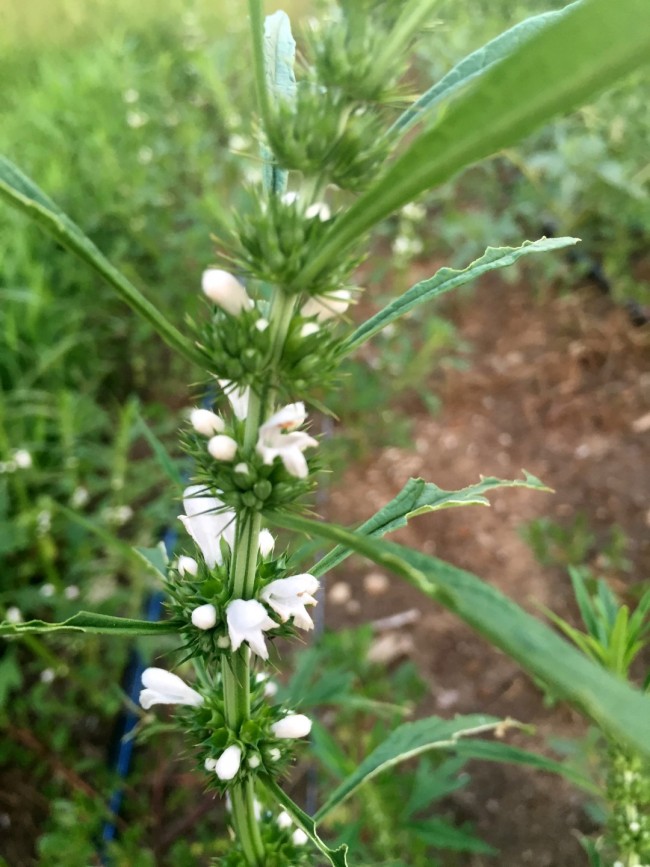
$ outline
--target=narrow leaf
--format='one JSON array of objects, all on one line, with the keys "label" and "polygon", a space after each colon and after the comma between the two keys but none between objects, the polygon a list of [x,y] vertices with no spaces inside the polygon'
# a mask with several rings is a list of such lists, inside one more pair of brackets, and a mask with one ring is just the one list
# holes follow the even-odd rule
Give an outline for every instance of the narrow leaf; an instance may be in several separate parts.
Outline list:
[{"label": "narrow leaf", "polygon": [[137,410],[137,426],[149,444],[160,467],[175,486],[179,489],[183,487],[183,480],[176,461],[171,457],[163,444],[151,429],[141,414]]},{"label": "narrow leaf", "polygon": [[306,284],[312,282],[363,234],[383,219],[424,192],[445,182],[463,168],[514,144],[556,115],[576,108],[624,75],[650,60],[650,4],[645,0],[585,0],[528,39],[445,104],[436,121],[417,137],[374,186],[356,200],[354,205],[334,223],[312,255],[300,278]]},{"label": "narrow leaf", "polygon": [[[266,17],[264,24],[264,67],[267,87],[271,104],[283,100],[293,102],[297,88],[294,70],[296,44],[292,34],[290,19],[286,13],[280,10]],[[273,162],[273,156],[265,146],[263,150],[264,163],[264,182],[267,189],[273,194],[280,194],[286,189],[288,173]]]},{"label": "narrow leaf", "polygon": [[483,715],[459,716],[452,720],[445,720],[438,717],[431,717],[400,725],[389,735],[387,739],[368,755],[357,767],[330,795],[314,817],[315,822],[320,823],[334,809],[344,801],[363,784],[389,768],[428,751],[453,748],[456,742],[461,738],[491,732],[504,725],[503,721],[496,718]]},{"label": "narrow leaf", "polygon": [[0,636],[18,636],[29,633],[76,632],[95,634],[120,635],[124,636],[155,635],[174,633],[178,632],[178,624],[172,621],[156,622],[111,616],[91,612],[81,611],[65,621],[58,623],[49,623],[38,620],[27,621],[22,623],[0,623]]},{"label": "narrow leaf", "polygon": [[[502,480],[495,477],[485,477],[478,483],[456,491],[446,491],[421,479],[410,479],[396,497],[356,530],[358,534],[375,537],[379,537],[405,526],[410,519],[422,514],[447,508],[470,505],[490,505],[484,494],[497,488],[519,487],[543,491],[551,490],[535,477],[525,471],[523,480]],[[333,568],[352,552],[341,546],[337,546],[320,560],[310,571],[315,575],[321,575]]]},{"label": "narrow leaf", "polygon": [[190,361],[204,367],[204,360],[199,352],[121,272],[116,269],[74,222],[55,205],[38,186],[7,159],[0,155],[0,198],[4,198],[10,205],[24,212],[98,273],[116,290],[122,299],[139,315],[151,324],[167,344]]},{"label": "narrow leaf", "polygon": [[424,121],[431,116],[433,108],[452,95],[455,91],[468,84],[511,53],[540,30],[566,14],[583,0],[578,0],[562,9],[548,12],[533,16],[515,25],[463,59],[447,73],[398,118],[389,131],[403,134],[415,124]]},{"label": "narrow leaf", "polygon": [[341,353],[346,354],[354,350],[382,329],[417,306],[478,278],[484,274],[513,264],[522,257],[532,253],[552,251],[576,244],[580,239],[570,237],[544,238],[534,241],[526,241],[518,247],[487,248],[485,254],[461,271],[446,267],[439,270],[434,276],[416,284],[361,325],[346,339],[341,348]]},{"label": "narrow leaf", "polygon": [[438,818],[433,818],[416,822],[411,822],[406,825],[407,830],[431,847],[450,851],[467,852],[486,854],[496,854],[497,850],[467,831]]},{"label": "narrow leaf", "polygon": [[318,836],[314,820],[301,809],[278,785],[274,780],[269,777],[261,776],[260,780],[269,793],[289,814],[293,819],[296,825],[304,831],[313,843],[322,853],[334,867],[348,867],[347,855],[348,845],[343,845],[335,850],[330,849]]},{"label": "narrow leaf", "polygon": [[622,680],[604,671],[538,619],[527,613],[511,600],[474,575],[443,561],[383,540],[371,539],[337,526],[290,515],[274,515],[271,520],[279,526],[323,537],[339,543],[403,577],[426,595],[449,609],[515,660],[526,670],[550,685],[557,694],[579,708],[606,732],[635,748],[643,755],[650,757],[650,700]]}]

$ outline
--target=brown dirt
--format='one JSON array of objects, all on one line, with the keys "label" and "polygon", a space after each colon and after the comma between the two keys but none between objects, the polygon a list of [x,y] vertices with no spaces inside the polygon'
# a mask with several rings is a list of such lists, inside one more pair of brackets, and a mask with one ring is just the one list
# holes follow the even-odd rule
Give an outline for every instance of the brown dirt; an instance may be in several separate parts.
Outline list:
[{"label": "brown dirt", "polygon": [[[616,523],[630,538],[629,556],[634,566],[626,581],[618,573],[613,580],[619,594],[649,574],[650,479],[647,474],[648,436],[634,424],[650,410],[650,373],[648,369],[649,329],[632,329],[624,312],[586,288],[572,295],[536,302],[525,283],[511,288],[494,279],[483,282],[471,303],[448,304],[445,311],[456,323],[460,336],[474,347],[470,370],[431,374],[430,387],[442,398],[442,413],[432,418],[418,400],[403,408],[414,417],[414,450],[388,447],[348,469],[330,493],[327,517],[344,524],[362,521],[396,494],[410,476],[420,476],[450,490],[478,481],[480,474],[515,479],[524,467],[555,489],[555,495],[514,489],[489,495],[494,508],[469,507],[419,517],[394,539],[473,571],[532,611],[541,603],[573,621],[577,613],[565,571],[542,568],[516,530],[524,523],[544,515],[564,525],[582,511],[601,538]],[[479,711],[535,723],[538,737],[515,739],[521,746],[544,749],[546,736],[580,737],[587,728],[581,717],[567,706],[545,707],[540,691],[517,666],[449,614],[391,576],[387,592],[369,596],[363,578],[376,569],[351,558],[336,577],[350,584],[353,600],[345,604],[328,603],[328,622],[333,626],[357,624],[415,607],[421,610],[419,622],[400,631],[430,690],[422,711],[446,716]],[[584,795],[556,777],[515,767],[474,763],[471,785],[444,805],[457,819],[473,821],[482,837],[501,851],[497,859],[466,855],[466,867],[536,865],[547,867],[573,867],[587,862],[573,832],[595,830],[583,811]]]}]

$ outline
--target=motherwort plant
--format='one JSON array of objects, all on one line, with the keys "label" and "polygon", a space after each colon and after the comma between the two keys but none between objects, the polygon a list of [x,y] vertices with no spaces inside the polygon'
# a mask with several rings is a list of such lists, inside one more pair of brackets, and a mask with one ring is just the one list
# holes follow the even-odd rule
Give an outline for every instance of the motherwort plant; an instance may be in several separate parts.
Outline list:
[{"label": "motherwort plant", "polygon": [[[514,142],[558,112],[569,110],[647,58],[650,47],[650,8],[645,0],[588,0],[524,21],[465,59],[417,100],[411,100],[404,78],[410,45],[433,15],[437,0],[342,0],[323,21],[308,25],[296,81],[295,45],[287,16],[281,11],[264,20],[261,0],[249,0],[253,66],[260,119],[258,131],[265,183],[246,190],[244,204],[229,221],[216,226],[215,265],[203,274],[204,314],[184,336],[101,253],[33,182],[5,159],[0,165],[0,191],[11,204],[23,209],[108,280],[133,308],[150,322],[168,344],[200,369],[208,401],[191,412],[182,442],[193,459],[193,477],[181,495],[187,535],[182,554],[168,564],[157,549],[147,553],[142,565],[166,585],[170,617],[158,624],[81,612],[63,624],[5,622],[1,628],[8,636],[56,629],[129,635],[172,633],[180,637],[184,660],[192,660],[196,677],[190,685],[170,670],[147,668],[139,701],[146,711],[158,704],[173,704],[211,788],[228,797],[235,837],[223,865],[294,865],[313,862],[315,846],[332,865],[347,865],[347,846],[332,849],[318,836],[317,825],[368,778],[408,757],[505,728],[502,720],[476,715],[447,720],[432,718],[402,725],[329,796],[314,818],[305,814],[280,786],[312,724],[299,708],[276,703],[269,656],[275,638],[292,639],[310,630],[321,577],[354,551],[390,569],[448,608],[598,722],[614,738],[647,756],[650,701],[593,663],[551,630],[475,577],[442,561],[379,539],[418,514],[451,506],[486,503],[485,492],[500,486],[544,487],[533,476],[510,482],[488,477],[461,491],[446,491],[415,478],[388,504],[354,531],[306,518],[319,464],[319,440],[305,405],[325,410],[342,361],[381,329],[440,294],[524,256],[573,244],[575,238],[542,239],[513,248],[492,248],[462,272],[445,268],[419,283],[354,329],[347,314],[361,293],[353,278],[367,232],[383,219],[466,166]],[[336,545],[317,563],[305,564],[293,546],[277,551],[277,527],[326,539]]]}]

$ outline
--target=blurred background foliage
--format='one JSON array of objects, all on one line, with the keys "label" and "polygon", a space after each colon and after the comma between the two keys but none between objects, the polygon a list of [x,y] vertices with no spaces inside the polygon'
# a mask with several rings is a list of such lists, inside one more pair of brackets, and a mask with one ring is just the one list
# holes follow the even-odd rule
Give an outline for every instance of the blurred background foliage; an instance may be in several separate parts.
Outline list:
[{"label": "blurred background foliage", "polygon": [[[242,185],[260,178],[245,16],[241,4],[201,0],[0,0],[0,150],[24,169],[87,232],[100,249],[182,328],[184,316],[199,314],[198,275],[211,261],[210,232],[218,215],[236,206]],[[155,435],[179,458],[174,441],[180,410],[190,402],[186,383],[196,379],[94,275],[17,213],[2,207],[0,261],[0,501],[1,615],[62,620],[81,606],[108,613],[139,614],[151,587],[97,533],[110,532],[133,544],[151,545],[175,513],[150,444]],[[535,265],[569,288],[578,269],[602,268],[615,298],[642,307],[650,302],[647,248],[650,225],[648,141],[650,116],[643,103],[649,75],[639,73],[591,105],[541,131],[517,148],[471,170],[391,220],[379,231],[363,280],[380,282],[386,295],[407,289],[414,261],[465,266],[485,249],[554,231],[584,238],[581,257],[573,264],[551,256]],[[128,650],[121,641],[34,639],[4,644],[0,665],[0,717],[5,733],[0,750],[4,781],[0,818],[8,841],[1,851],[8,864],[91,864],[113,781],[105,760],[113,719],[124,700],[119,686]],[[451,322],[433,316],[408,320],[405,332],[381,334],[372,355],[350,364],[347,387],[364,396],[352,417],[346,405],[347,436],[360,453],[376,442],[362,419],[408,389],[419,394],[433,413],[438,404],[424,384],[432,364],[466,365],[470,348],[460,344]],[[140,757],[128,796],[128,818],[113,852],[114,865],[194,864],[216,853],[213,814],[196,818],[160,851],[156,827],[167,816],[187,811],[202,784],[170,792],[170,779],[153,779],[151,770],[174,746],[166,741]],[[446,2],[416,51],[408,84],[414,93],[446,72],[455,61],[523,17],[562,5],[555,2]],[[297,22],[325,5],[298,0],[281,4]],[[408,441],[408,419],[395,410],[391,437]],[[323,667],[339,665],[343,642],[322,652]],[[370,698],[386,686],[381,677],[359,678]],[[378,785],[373,809],[384,815],[391,801]],[[446,765],[434,794],[455,787]],[[437,847],[420,842],[424,864]],[[349,709],[339,717],[343,733],[351,726]],[[318,750],[327,757],[328,744],[323,733]],[[77,518],[92,522],[95,534]]]}]

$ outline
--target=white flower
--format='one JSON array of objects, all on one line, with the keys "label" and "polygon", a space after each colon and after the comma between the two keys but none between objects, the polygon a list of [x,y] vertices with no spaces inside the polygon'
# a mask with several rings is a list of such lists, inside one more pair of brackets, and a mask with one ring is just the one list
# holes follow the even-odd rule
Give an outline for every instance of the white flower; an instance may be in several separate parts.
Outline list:
[{"label": "white flower", "polygon": [[232,316],[237,316],[244,310],[250,309],[253,305],[243,285],[230,273],[219,269],[207,269],[202,276],[202,290],[208,298]]},{"label": "white flower", "polygon": [[56,675],[55,671],[51,668],[46,668],[40,672],[40,678],[41,682],[48,684],[52,683],[55,679]]},{"label": "white flower", "polygon": [[236,775],[239,770],[241,764],[242,752],[239,746],[233,744],[225,749],[217,761],[215,767],[215,772],[219,779],[226,781],[232,780]]},{"label": "white flower", "polygon": [[320,331],[319,325],[315,322],[308,322],[303,325],[300,331],[300,335],[302,338],[306,338]]},{"label": "white flower", "polygon": [[289,814],[285,811],[281,811],[278,816],[276,820],[278,826],[282,829],[288,829],[293,823],[291,818]]},{"label": "white flower", "polygon": [[291,838],[294,845],[300,846],[306,844],[309,839],[307,835],[302,829],[299,828],[294,831]]},{"label": "white flower", "polygon": [[286,739],[291,739],[305,737],[310,733],[312,725],[311,720],[306,716],[302,714],[288,714],[287,716],[271,725],[271,730],[277,738]]},{"label": "white flower", "polygon": [[308,318],[313,316],[317,317],[318,321],[322,322],[345,313],[351,303],[352,295],[350,291],[345,289],[339,289],[331,292],[326,295],[311,297],[303,306],[300,312],[303,317]]},{"label": "white flower", "polygon": [[264,318],[261,318],[255,322],[255,328],[261,333],[265,331],[269,326],[269,321]]},{"label": "white flower", "polygon": [[5,621],[11,623],[16,624],[22,622],[23,618],[21,610],[16,606],[10,606],[5,613]]},{"label": "white flower", "polygon": [[64,590],[64,596],[69,600],[73,600],[77,599],[80,595],[80,590],[78,586],[74,585],[68,585]]},{"label": "white flower", "polygon": [[198,572],[198,562],[193,558],[182,554],[178,559],[177,569],[182,577],[188,574],[192,576],[196,576]]},{"label": "white flower", "polygon": [[47,598],[51,597],[55,594],[56,590],[55,586],[51,583],[46,583],[41,586],[40,591],[41,595]]},{"label": "white flower", "polygon": [[280,760],[281,756],[281,751],[277,748],[271,748],[268,752],[268,759],[271,761],[276,762]]},{"label": "white flower", "polygon": [[331,216],[331,212],[329,206],[323,202],[315,202],[306,209],[305,216],[309,219],[317,217],[323,222],[329,220]]},{"label": "white flower", "polygon": [[203,702],[203,697],[195,690],[190,687],[178,676],[168,671],[154,667],[146,668],[142,675],[142,682],[144,689],[140,692],[139,703],[146,711],[156,704],[178,704],[194,706],[200,706]]},{"label": "white flower", "polygon": [[186,515],[178,517],[201,551],[208,567],[212,569],[216,565],[222,563],[222,557],[219,539],[223,538],[232,549],[235,533],[235,515],[233,511],[224,508],[224,504],[215,497],[205,496],[205,487],[200,485],[192,485],[185,489],[183,499]]},{"label": "white flower", "polygon": [[214,772],[217,764],[217,760],[211,757],[207,757],[204,762],[204,767],[206,771],[210,772]]},{"label": "white flower", "polygon": [[12,456],[15,464],[18,469],[28,469],[32,467],[32,457],[29,451],[25,449],[21,449],[14,451]]},{"label": "white flower", "polygon": [[194,609],[191,614],[191,620],[193,625],[198,628],[204,630],[212,629],[216,625],[217,619],[217,612],[215,606],[211,604],[205,604]]},{"label": "white flower", "polygon": [[89,493],[87,489],[82,486],[78,486],[74,491],[71,498],[71,505],[75,508],[81,508],[88,502],[89,498]]},{"label": "white flower", "polygon": [[262,529],[259,534],[259,550],[262,557],[267,558],[273,551],[275,543],[275,539],[268,529]]},{"label": "white flower", "polygon": [[251,754],[247,759],[247,763],[250,768],[254,769],[260,766],[261,762],[261,758],[256,754]]},{"label": "white flower", "polygon": [[241,389],[229,380],[219,378],[218,382],[224,391],[232,407],[234,414],[240,421],[245,420],[248,414],[250,391],[248,387]]},{"label": "white flower", "polygon": [[237,453],[238,445],[237,441],[226,435],[221,434],[211,438],[208,443],[208,451],[215,460],[226,461],[232,461]]},{"label": "white flower", "polygon": [[216,414],[210,410],[198,408],[193,408],[190,413],[190,420],[193,427],[197,432],[207,437],[210,437],[222,432],[225,427],[224,421]]},{"label": "white flower", "polygon": [[266,610],[262,604],[256,600],[247,600],[237,599],[229,603],[226,610],[228,629],[233,651],[237,650],[244,641],[248,643],[252,651],[264,659],[268,659],[268,653],[264,639],[263,632],[278,626],[268,615]]},{"label": "white flower", "polygon": [[313,594],[317,592],[319,585],[318,579],[307,573],[286,578],[274,580],[264,587],[260,594],[260,598],[270,606],[280,617],[283,623],[293,616],[295,625],[308,631],[313,628],[313,622],[307,612],[305,606],[318,604]]},{"label": "white flower", "polygon": [[257,451],[266,465],[272,464],[276,457],[280,457],[288,473],[298,478],[306,478],[308,471],[306,459],[302,453],[305,449],[318,446],[318,441],[302,431],[294,430],[305,422],[306,416],[305,408],[303,403],[296,403],[285,406],[272,416],[260,427],[257,447]]}]

